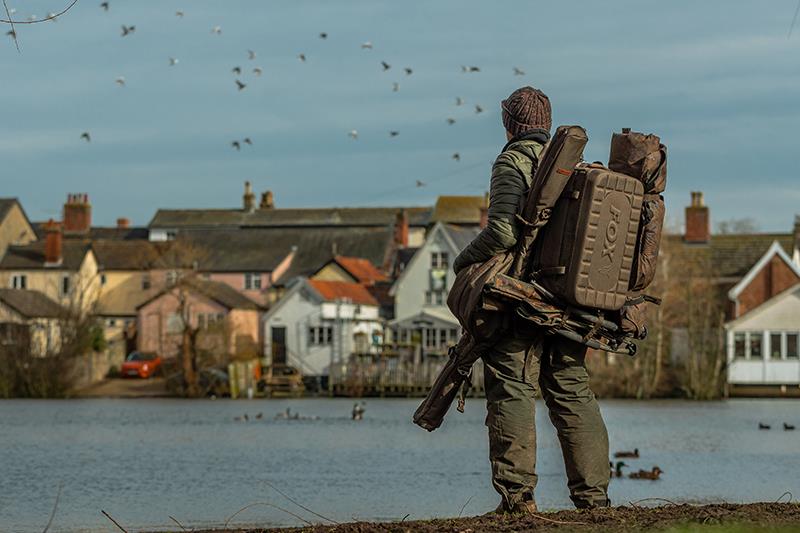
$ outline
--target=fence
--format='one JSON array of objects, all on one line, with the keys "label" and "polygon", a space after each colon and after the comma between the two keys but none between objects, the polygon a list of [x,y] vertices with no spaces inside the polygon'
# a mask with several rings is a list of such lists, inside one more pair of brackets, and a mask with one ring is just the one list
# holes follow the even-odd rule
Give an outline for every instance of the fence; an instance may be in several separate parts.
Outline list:
[{"label": "fence", "polygon": [[[352,354],[348,361],[331,365],[329,377],[329,392],[335,396],[347,396],[351,397],[376,396],[413,397],[426,395],[447,360],[447,356],[437,355],[404,354],[393,351],[386,351],[380,354]],[[483,394],[483,363],[479,360],[473,369],[471,394]]]}]

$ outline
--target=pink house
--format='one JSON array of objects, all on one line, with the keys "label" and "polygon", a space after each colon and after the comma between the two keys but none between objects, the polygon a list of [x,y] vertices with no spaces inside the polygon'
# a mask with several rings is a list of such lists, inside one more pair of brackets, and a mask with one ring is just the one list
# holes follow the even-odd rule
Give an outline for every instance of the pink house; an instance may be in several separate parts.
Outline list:
[{"label": "pink house", "polygon": [[201,356],[212,359],[212,364],[227,362],[232,359],[250,359],[261,355],[260,322],[262,307],[225,283],[192,277],[179,280],[176,284],[161,291],[137,307],[137,315],[139,325],[138,350],[145,352],[153,352],[167,358],[178,355],[182,343],[185,319],[192,329],[197,329],[197,348],[202,352]]}]

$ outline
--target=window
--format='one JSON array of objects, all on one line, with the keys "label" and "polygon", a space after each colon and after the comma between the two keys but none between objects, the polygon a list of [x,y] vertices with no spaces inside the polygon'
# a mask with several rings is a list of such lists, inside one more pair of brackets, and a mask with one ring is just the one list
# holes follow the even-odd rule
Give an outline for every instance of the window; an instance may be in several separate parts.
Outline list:
[{"label": "window", "polygon": [[144,273],[142,276],[141,282],[142,290],[146,290],[150,289],[151,285],[150,273]]},{"label": "window", "polygon": [[309,335],[308,341],[309,345],[330,345],[333,341],[333,328],[329,326],[313,326],[308,329]]},{"label": "window", "polygon": [[22,274],[12,275],[11,282],[11,288],[18,289],[27,289],[27,276]]},{"label": "window", "polygon": [[734,335],[734,357],[739,358],[744,358],[746,354],[745,348],[746,346],[746,334],[743,332],[735,332]]},{"label": "window", "polygon": [[112,327],[116,326],[116,320],[114,319],[108,319],[107,322],[108,327]]},{"label": "window", "polygon": [[437,330],[433,328],[425,328],[425,348],[433,348],[437,347],[436,334]]},{"label": "window", "polygon": [[786,333],[786,359],[798,359],[798,333]]},{"label": "window", "polygon": [[176,238],[177,234],[177,230],[166,230],[165,235],[166,233],[166,240],[173,240]]},{"label": "window", "polygon": [[178,277],[178,272],[174,270],[171,270],[167,272],[166,277],[166,281],[168,285],[173,285],[177,282],[179,275]]},{"label": "window", "polygon": [[201,313],[197,315],[197,327],[200,329],[207,329],[208,327],[207,319],[207,315]]},{"label": "window", "polygon": [[61,284],[61,292],[63,296],[65,296],[69,294],[70,290],[70,277],[66,275],[62,277]]},{"label": "window", "polygon": [[448,267],[448,252],[431,252],[431,269],[442,269],[446,270]]},{"label": "window", "polygon": [[101,273],[103,274],[100,274],[100,284],[102,285],[106,285],[107,281],[107,278],[105,273]]},{"label": "window", "polygon": [[458,329],[456,328],[453,328],[449,329],[448,341],[451,343],[456,343],[458,340]]},{"label": "window", "polygon": [[244,288],[246,290],[257,290],[261,289],[261,273],[245,273]]},{"label": "window", "polygon": [[770,359],[782,359],[782,347],[781,345],[782,337],[781,333],[770,333]]},{"label": "window", "polygon": [[445,290],[431,290],[425,292],[425,303],[428,305],[443,305],[445,301]]},{"label": "window", "polygon": [[750,358],[759,359],[763,358],[763,332],[751,332],[749,346],[750,344]]}]

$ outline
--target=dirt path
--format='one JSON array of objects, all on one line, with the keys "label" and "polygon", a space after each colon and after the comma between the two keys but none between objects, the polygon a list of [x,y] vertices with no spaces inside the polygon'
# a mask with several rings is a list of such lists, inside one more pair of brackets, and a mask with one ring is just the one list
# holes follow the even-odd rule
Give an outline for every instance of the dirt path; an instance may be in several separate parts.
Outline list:
[{"label": "dirt path", "polygon": [[734,531],[762,531],[779,532],[800,531],[800,503],[757,503],[753,504],[687,505],[666,505],[658,507],[643,507],[625,506],[599,510],[580,511],[543,512],[538,515],[523,518],[503,517],[478,517],[408,522],[380,523],[362,522],[328,526],[282,529],[227,529],[237,533],[303,532],[324,533],[394,533],[417,532],[470,533],[552,531],[567,532],[661,531],[676,528],[680,531],[728,531],[732,525]]},{"label": "dirt path", "polygon": [[129,379],[118,378],[114,379],[107,379],[93,385],[77,391],[74,396],[81,398],[130,398],[153,397],[162,397],[169,396],[165,386],[165,381],[163,378],[141,379],[127,378]]}]

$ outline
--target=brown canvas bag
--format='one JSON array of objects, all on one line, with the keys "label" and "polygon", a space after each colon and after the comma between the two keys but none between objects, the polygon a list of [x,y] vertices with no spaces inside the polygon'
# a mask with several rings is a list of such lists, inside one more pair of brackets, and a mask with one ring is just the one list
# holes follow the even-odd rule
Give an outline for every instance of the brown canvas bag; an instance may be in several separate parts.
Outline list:
[{"label": "brown canvas bag", "polygon": [[623,332],[637,339],[643,339],[647,336],[646,317],[647,301],[658,303],[657,299],[643,296],[643,291],[649,287],[655,276],[665,214],[665,206],[662,194],[666,188],[667,174],[667,150],[657,135],[647,135],[624,128],[621,133],[615,133],[612,138],[609,160],[609,168],[626,173],[640,180],[644,186],[645,193],[639,231],[637,238],[638,245],[632,268],[628,299],[620,311],[618,322]]}]

